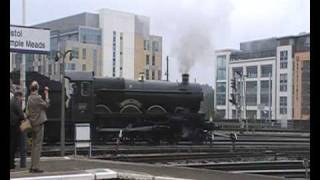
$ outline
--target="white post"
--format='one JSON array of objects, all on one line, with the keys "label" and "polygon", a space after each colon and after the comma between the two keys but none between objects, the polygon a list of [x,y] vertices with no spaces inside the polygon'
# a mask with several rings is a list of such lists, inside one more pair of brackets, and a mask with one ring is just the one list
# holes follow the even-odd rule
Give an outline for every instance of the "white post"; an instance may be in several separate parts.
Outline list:
[{"label": "white post", "polygon": [[[26,100],[25,94],[26,96],[25,89],[25,63],[26,65],[25,58],[25,54],[22,54],[22,62],[20,66],[20,82],[21,90],[23,94],[23,99],[22,106],[23,110],[25,106],[25,98]],[[22,25],[25,26],[26,24],[26,17],[25,13],[26,15],[25,8],[26,10],[25,5],[25,0],[23,0],[22,9]]]},{"label": "white post", "polygon": [[[22,54],[22,61],[20,67],[20,86],[22,94],[22,109],[26,108],[25,107],[26,97],[26,90],[25,86],[26,82],[25,66],[26,65],[25,54]],[[27,137],[25,132],[23,132],[22,134],[21,132],[20,143],[20,166],[21,168],[25,168],[26,166],[26,158],[27,154],[26,149],[26,137]],[[26,24],[26,9],[25,0],[23,0],[22,3],[22,25],[25,26]]]}]

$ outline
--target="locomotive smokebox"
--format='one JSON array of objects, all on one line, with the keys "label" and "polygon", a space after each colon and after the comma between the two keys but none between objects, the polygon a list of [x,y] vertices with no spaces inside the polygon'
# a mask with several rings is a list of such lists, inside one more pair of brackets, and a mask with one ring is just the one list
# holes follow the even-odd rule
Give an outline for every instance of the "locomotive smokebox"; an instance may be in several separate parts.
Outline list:
[{"label": "locomotive smokebox", "polygon": [[187,85],[188,85],[189,81],[189,74],[185,73],[186,74],[182,74],[182,84]]}]

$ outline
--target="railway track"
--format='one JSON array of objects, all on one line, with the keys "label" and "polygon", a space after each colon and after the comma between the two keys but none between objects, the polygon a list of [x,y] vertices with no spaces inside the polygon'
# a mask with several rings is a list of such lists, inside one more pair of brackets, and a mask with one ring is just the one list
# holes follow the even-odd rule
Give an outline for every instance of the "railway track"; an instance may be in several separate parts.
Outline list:
[{"label": "railway track", "polygon": [[[97,145],[92,147],[92,154],[95,156],[99,155],[118,154],[142,154],[163,153],[192,152],[221,152],[221,153],[230,151],[233,145],[229,142],[227,143],[215,143],[211,145],[176,145],[170,146],[166,145],[156,146],[141,145],[137,146],[121,145]],[[295,150],[300,151],[310,151],[310,143],[300,143],[296,144],[290,143],[287,144],[283,143],[271,144],[273,143],[236,143],[235,147],[237,151],[252,152],[250,151],[277,152],[283,152]],[[43,148],[43,156],[54,156],[59,155],[60,151],[60,146],[47,146]],[[74,152],[74,145],[70,145],[65,147],[66,154],[71,156]],[[85,149],[79,149],[78,152],[80,154],[87,154],[89,150]]]},{"label": "railway track", "polygon": [[262,152],[235,152],[213,153],[182,153],[160,154],[149,154],[127,155],[121,155],[105,157],[101,157],[98,159],[111,160],[124,161],[133,162],[156,163],[171,163],[179,161],[183,161],[188,160],[186,161],[203,160],[207,161],[210,160],[236,160],[248,158],[272,158],[276,157],[278,158],[282,157],[291,158],[309,158],[310,156],[309,151],[292,151],[290,152],[283,152],[278,154],[274,154]]},{"label": "railway track", "polygon": [[[138,142],[134,145],[118,145],[112,142],[102,145],[94,145],[92,149],[93,158],[105,160],[123,161],[130,162],[156,164],[160,164],[164,166],[177,166],[227,171],[234,173],[240,173],[259,174],[286,177],[287,178],[304,178],[306,173],[301,160],[306,159],[310,159],[310,137],[298,136],[293,137],[273,136],[264,137],[263,135],[254,137],[248,135],[240,136],[236,144],[236,150],[232,153],[232,143],[226,138],[217,138],[211,145],[209,142],[199,145],[194,145],[190,142],[180,142],[175,145],[168,145],[164,143],[160,145],[154,146],[149,145],[145,142]],[[48,156],[55,156],[60,154],[60,146],[45,146],[43,155]],[[74,151],[73,144],[69,143],[66,147],[66,155],[73,155]],[[88,149],[78,149],[78,155],[88,155]],[[279,162],[278,160],[288,160]],[[266,162],[271,160],[273,162]]]},{"label": "railway track", "polygon": [[208,169],[213,170],[219,170],[226,171],[234,173],[238,173],[257,174],[266,175],[279,176],[287,178],[306,178],[306,177],[310,171],[310,168],[305,166],[304,162],[301,160],[283,160],[281,161],[264,161],[242,162],[233,162],[211,163],[213,162],[205,163],[197,163],[179,164],[173,166],[178,166],[196,168]]}]

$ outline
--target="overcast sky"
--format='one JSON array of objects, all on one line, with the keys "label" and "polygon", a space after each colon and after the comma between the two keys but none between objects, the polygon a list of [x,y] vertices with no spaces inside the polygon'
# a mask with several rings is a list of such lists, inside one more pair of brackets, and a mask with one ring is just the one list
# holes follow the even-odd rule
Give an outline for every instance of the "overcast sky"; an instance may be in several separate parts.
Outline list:
[{"label": "overcast sky", "polygon": [[[98,13],[99,8],[106,8],[143,15],[150,17],[150,33],[163,36],[163,71],[167,70],[165,58],[168,54],[170,61],[170,81],[181,80],[181,64],[185,64],[180,53],[187,49],[191,52],[192,56],[196,56],[191,64],[190,75],[190,80],[208,84],[214,86],[215,71],[214,70],[214,51],[218,49],[230,48],[239,49],[239,42],[290,35],[295,35],[301,32],[310,32],[310,2],[307,0],[173,0],[68,0],[55,0],[51,1],[43,0],[26,0],[26,25],[32,25],[84,12],[89,12]],[[22,25],[22,0],[10,0],[10,24]],[[205,48],[199,45],[202,41]],[[184,45],[189,44],[187,48]]]}]

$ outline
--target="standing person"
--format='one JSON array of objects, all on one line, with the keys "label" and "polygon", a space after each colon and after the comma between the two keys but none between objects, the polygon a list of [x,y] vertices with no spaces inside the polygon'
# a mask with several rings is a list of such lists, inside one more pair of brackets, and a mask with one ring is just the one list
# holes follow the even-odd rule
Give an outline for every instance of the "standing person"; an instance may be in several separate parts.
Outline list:
[{"label": "standing person", "polygon": [[20,132],[20,126],[21,122],[25,119],[24,113],[23,113],[21,105],[22,105],[22,92],[18,91],[16,93],[15,91],[13,98],[10,99],[10,139],[11,137],[10,146],[10,169],[14,169],[15,168],[15,164],[14,159],[21,133]]},{"label": "standing person", "polygon": [[44,87],[45,100],[43,100],[41,96],[38,94],[39,88],[39,84],[35,81],[34,80],[31,84],[30,89],[31,92],[27,103],[27,111],[28,119],[30,120],[32,128],[32,142],[31,159],[31,163],[30,172],[33,173],[40,173],[44,170],[40,170],[39,167],[40,158],[43,139],[44,133],[44,123],[47,121],[46,110],[49,106],[49,91],[48,87]]}]

